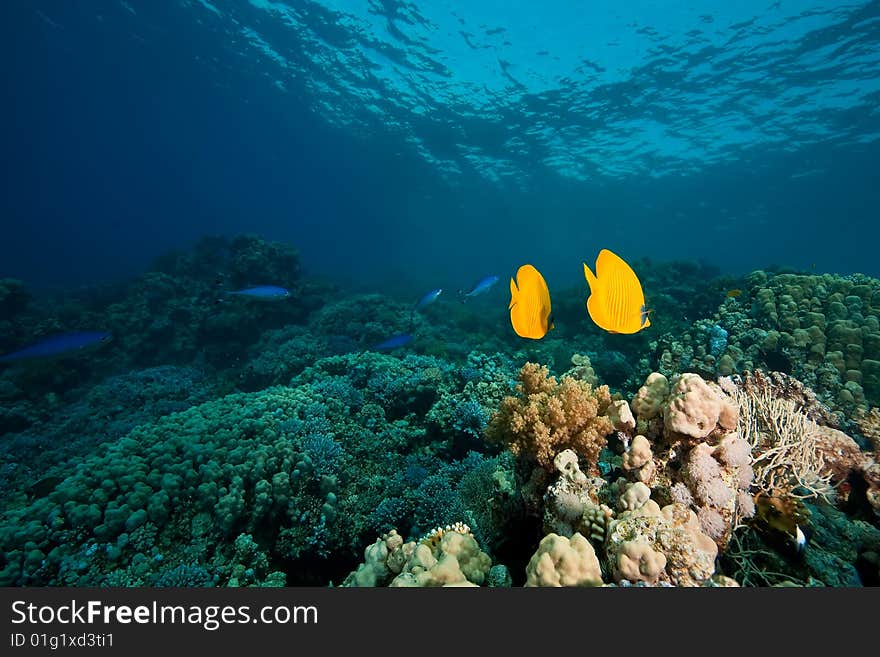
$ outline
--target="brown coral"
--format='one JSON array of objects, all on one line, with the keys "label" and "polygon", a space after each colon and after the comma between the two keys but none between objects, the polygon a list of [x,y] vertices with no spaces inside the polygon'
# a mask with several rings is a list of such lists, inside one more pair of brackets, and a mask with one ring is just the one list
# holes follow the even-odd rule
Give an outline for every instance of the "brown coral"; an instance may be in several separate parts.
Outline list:
[{"label": "brown coral", "polygon": [[549,375],[548,367],[526,362],[519,374],[518,395],[505,397],[500,407],[492,416],[486,428],[486,438],[490,441],[506,444],[514,454],[535,461],[545,470],[554,471],[553,458],[564,449],[572,449],[582,458],[590,474],[597,474],[599,453],[606,444],[606,438],[614,429],[606,414],[611,403],[610,393],[607,386],[592,387],[589,383],[564,375],[559,381]]},{"label": "brown coral", "polygon": [[869,440],[875,453],[880,455],[880,408],[874,407],[867,412],[864,412],[857,417],[856,421],[864,437]]}]

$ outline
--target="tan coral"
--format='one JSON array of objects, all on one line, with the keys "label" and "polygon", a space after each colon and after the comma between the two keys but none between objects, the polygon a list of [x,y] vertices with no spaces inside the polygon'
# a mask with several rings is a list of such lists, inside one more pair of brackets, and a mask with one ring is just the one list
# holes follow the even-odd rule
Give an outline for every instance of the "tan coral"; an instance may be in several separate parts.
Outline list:
[{"label": "tan coral", "polygon": [[587,478],[585,474],[580,470],[577,454],[571,449],[566,449],[559,453],[554,459],[554,466],[559,473],[574,483],[581,483],[586,482]]},{"label": "tan coral", "polygon": [[480,549],[474,537],[469,533],[460,533],[454,530],[444,530],[439,543],[423,542],[417,544],[407,560],[401,573],[391,581],[390,587],[413,586],[425,587],[482,585],[491,567],[491,558]]},{"label": "tan coral", "polygon": [[666,556],[661,552],[655,551],[648,542],[640,540],[625,542],[617,556],[617,560],[615,564],[615,579],[624,579],[631,582],[643,581],[649,584],[656,584],[664,572],[667,561]]},{"label": "tan coral", "polygon": [[614,430],[626,434],[630,434],[636,428],[636,421],[628,402],[624,400],[618,400],[611,403],[607,414],[612,424]]},{"label": "tan coral", "polygon": [[635,510],[640,508],[650,499],[651,491],[643,482],[630,483],[621,496],[619,502],[621,510]]},{"label": "tan coral", "polygon": [[668,378],[661,373],[653,372],[647,378],[644,385],[640,388],[632,402],[631,408],[639,420],[651,420],[659,415],[670,391]]},{"label": "tan coral", "polygon": [[845,481],[854,473],[863,473],[873,462],[871,455],[862,451],[854,439],[838,429],[817,425],[815,429],[815,447],[823,463],[823,471],[829,475],[831,485],[836,486]]},{"label": "tan coral", "polygon": [[385,585],[391,577],[400,573],[409,554],[415,547],[414,543],[409,544],[409,549],[405,551],[403,538],[393,529],[381,537],[373,544],[365,548],[365,560],[358,568],[347,576],[343,583],[343,587],[371,587]]},{"label": "tan coral", "polygon": [[551,533],[542,539],[537,550],[530,560],[526,568],[526,587],[602,586],[600,563],[594,549],[588,540],[578,532],[569,538]]},{"label": "tan coral", "polygon": [[697,440],[704,440],[717,431],[731,431],[736,428],[738,417],[737,407],[721,391],[717,385],[706,381],[696,373],[685,373],[674,379],[669,396],[662,410],[667,437]]},{"label": "tan coral", "polygon": [[673,504],[662,508],[663,515],[668,524],[658,536],[661,551],[668,557],[666,571],[677,586],[699,586],[714,574],[715,562],[718,552],[718,547],[711,537],[702,532],[700,523],[695,513],[681,505]]},{"label": "tan coral", "polygon": [[457,586],[478,586],[484,583],[491,567],[491,558],[481,550],[466,525],[457,523],[446,527],[436,529],[418,542],[414,541],[404,542],[395,529],[384,535],[365,550],[365,561],[344,580],[343,587],[371,586],[412,587]]},{"label": "tan coral", "polygon": [[598,456],[614,427],[605,415],[612,401],[607,385],[594,388],[589,384],[564,375],[558,383],[555,377],[549,376],[548,367],[526,362],[519,374],[518,395],[505,397],[500,407],[492,416],[484,434],[489,441],[506,444],[513,453],[537,462],[545,470],[552,471],[554,457],[565,448],[572,449],[582,458],[589,474],[598,473]]},{"label": "tan coral", "polygon": [[636,511],[626,511],[611,521],[605,545],[606,554],[610,563],[618,565],[615,571],[617,578],[623,577],[618,564],[630,564],[620,556],[629,553],[631,542],[645,543],[655,552],[663,554],[666,561],[663,572],[658,575],[657,582],[664,582],[679,586],[701,586],[714,574],[714,563],[719,549],[712,539],[702,532],[696,515],[681,503],[673,503],[660,509],[653,500],[649,500]]},{"label": "tan coral", "polygon": [[599,385],[599,380],[591,364],[589,356],[585,354],[576,354],[572,354],[571,361],[572,367],[564,373],[565,375],[570,376],[576,379],[584,381],[595,387]]},{"label": "tan coral", "polygon": [[632,476],[630,477],[649,485],[654,480],[656,473],[656,466],[654,462],[651,444],[645,436],[639,434],[634,437],[623,455],[621,467]]},{"label": "tan coral", "polygon": [[[598,491],[605,481],[598,477],[588,477],[579,469],[576,454],[571,450],[564,450],[553,460],[559,474],[556,481],[548,486],[543,496],[544,532],[570,536],[579,531],[588,534],[592,534],[592,529],[584,523],[583,518],[588,509],[599,506]],[[601,515],[594,515],[597,520]]]}]

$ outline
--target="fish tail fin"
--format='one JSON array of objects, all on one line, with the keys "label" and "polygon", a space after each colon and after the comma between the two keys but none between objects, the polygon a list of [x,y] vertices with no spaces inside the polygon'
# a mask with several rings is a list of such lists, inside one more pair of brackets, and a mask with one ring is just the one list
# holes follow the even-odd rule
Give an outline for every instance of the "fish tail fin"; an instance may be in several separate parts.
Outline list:
[{"label": "fish tail fin", "polygon": [[512,277],[510,280],[510,286],[511,300],[509,304],[508,310],[512,309],[515,304],[517,303],[519,290],[518,289],[516,283]]}]

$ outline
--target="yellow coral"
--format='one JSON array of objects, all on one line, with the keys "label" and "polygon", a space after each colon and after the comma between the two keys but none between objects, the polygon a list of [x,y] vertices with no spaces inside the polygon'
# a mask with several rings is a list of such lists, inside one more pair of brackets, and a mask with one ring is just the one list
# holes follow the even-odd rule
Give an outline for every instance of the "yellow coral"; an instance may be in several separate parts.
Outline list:
[{"label": "yellow coral", "polygon": [[519,374],[518,395],[505,397],[500,407],[492,416],[486,430],[487,440],[507,444],[513,453],[536,461],[545,470],[554,471],[553,458],[564,449],[572,449],[583,459],[592,473],[596,473],[599,453],[606,443],[606,438],[614,429],[606,414],[611,403],[608,386],[593,387],[588,383],[564,375],[558,383],[555,377],[549,376],[548,367],[526,362]]}]

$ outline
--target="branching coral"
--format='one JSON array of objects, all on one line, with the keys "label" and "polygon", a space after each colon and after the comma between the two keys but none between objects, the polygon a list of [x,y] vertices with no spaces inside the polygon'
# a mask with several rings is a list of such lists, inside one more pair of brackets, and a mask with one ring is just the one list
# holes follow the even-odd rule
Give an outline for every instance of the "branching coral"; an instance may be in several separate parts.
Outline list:
[{"label": "branching coral", "polygon": [[739,406],[740,414],[738,429],[741,435],[752,447],[754,481],[759,490],[772,494],[781,494],[802,497],[821,497],[829,501],[834,495],[831,473],[819,445],[820,427],[799,409],[795,400],[771,396],[769,390],[764,388],[748,391],[737,388],[731,391]]},{"label": "branching coral", "polygon": [[547,471],[554,471],[553,460],[560,451],[569,448],[581,456],[591,472],[598,472],[598,455],[606,443],[606,438],[613,430],[613,425],[605,414],[612,403],[608,386],[593,387],[588,383],[564,375],[558,383],[555,377],[549,375],[547,367],[527,362],[520,371],[516,389],[520,396],[505,396],[500,407],[492,416],[486,429],[486,439],[506,444],[514,454],[536,462]]},{"label": "branching coral", "polygon": [[733,377],[739,387],[747,393],[754,395],[764,394],[774,397],[792,400],[808,418],[821,425],[838,428],[839,419],[824,403],[819,400],[814,392],[797,379],[781,372],[765,372],[761,370],[745,371],[741,376]]}]

